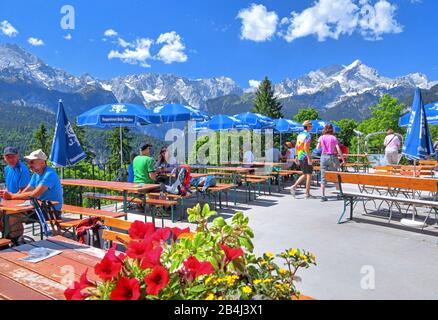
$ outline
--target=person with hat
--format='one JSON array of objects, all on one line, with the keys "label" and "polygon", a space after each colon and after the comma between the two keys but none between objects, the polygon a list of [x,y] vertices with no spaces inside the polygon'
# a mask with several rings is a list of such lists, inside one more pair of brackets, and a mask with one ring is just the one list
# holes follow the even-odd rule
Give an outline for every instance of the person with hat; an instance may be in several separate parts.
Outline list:
[{"label": "person with hat", "polygon": [[310,193],[311,175],[312,177],[313,169],[312,160],[310,150],[311,141],[311,137],[310,133],[312,128],[312,121],[307,120],[303,123],[304,131],[299,134],[297,138],[296,147],[296,152],[302,174],[291,188],[290,191],[293,197],[296,197],[296,190],[297,186],[301,184],[306,179],[306,199],[314,198]]},{"label": "person with hat", "polygon": [[13,147],[8,147],[4,149],[3,156],[5,161],[7,165],[4,170],[5,182],[5,187],[7,192],[14,193],[18,193],[22,191],[29,184],[30,180],[30,172],[26,165],[20,160],[19,153],[17,149]]},{"label": "person with hat", "polygon": [[[56,217],[60,219],[62,212],[61,212],[63,201],[63,193],[60,179],[56,171],[47,165],[47,156],[41,149],[31,153],[30,155],[24,157],[33,173],[28,185],[20,193],[12,193],[8,191],[4,191],[2,195],[5,200],[26,200],[32,198],[40,200],[47,200],[58,203],[54,207]],[[22,236],[23,232],[21,232],[20,239]],[[19,239],[17,243],[21,243]]]},{"label": "person with hat", "polygon": [[142,143],[140,146],[140,154],[135,158],[133,162],[134,176],[134,183],[155,184],[156,178],[157,178],[157,174],[155,166],[155,160],[151,157],[152,151],[152,145],[147,143]]}]

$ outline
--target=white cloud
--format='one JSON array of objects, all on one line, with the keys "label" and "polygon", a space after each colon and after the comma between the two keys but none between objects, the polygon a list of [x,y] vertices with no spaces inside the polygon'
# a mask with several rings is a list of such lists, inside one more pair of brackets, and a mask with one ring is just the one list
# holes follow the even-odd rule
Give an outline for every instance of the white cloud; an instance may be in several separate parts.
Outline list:
[{"label": "white cloud", "polygon": [[249,86],[252,88],[258,89],[261,83],[261,81],[255,80],[249,80]]},{"label": "white cloud", "polygon": [[184,53],[185,47],[180,36],[174,31],[162,34],[161,34],[157,40],[156,44],[165,44],[158,53],[155,58],[158,60],[162,60],[165,64],[170,64],[174,62],[186,62],[188,58],[186,54]]},{"label": "white cloud", "polygon": [[28,39],[28,43],[33,46],[43,46],[44,44],[43,40],[41,39],[36,38],[32,37],[31,37]]},{"label": "white cloud", "polygon": [[118,35],[118,34],[115,30],[111,29],[109,29],[105,31],[104,34],[105,37],[114,37]]},{"label": "white cloud", "polygon": [[121,38],[118,38],[118,43],[121,47],[125,48],[133,46],[132,45],[132,44],[128,42]]},{"label": "white cloud", "polygon": [[112,49],[108,55],[108,59],[121,59],[123,62],[131,64],[138,64],[143,67],[151,67],[147,62],[151,57],[150,49],[153,43],[153,40],[145,38],[140,38],[130,45],[133,49],[126,48],[123,52],[120,52]]},{"label": "white cloud", "polygon": [[70,34],[67,35],[63,37],[65,40],[71,40],[72,39],[72,35]]},{"label": "white cloud", "polygon": [[339,35],[344,34],[352,34],[357,26],[358,19],[356,15],[358,8],[351,0],[320,0],[315,2],[313,7],[309,7],[300,13],[292,12],[292,16],[289,20],[290,24],[285,34],[283,35],[286,41],[290,42],[298,38],[305,37],[311,35],[316,35],[319,41],[323,41],[327,38],[331,38],[338,39]]},{"label": "white cloud", "polygon": [[382,34],[389,33],[400,33],[403,31],[403,27],[396,21],[394,17],[396,9],[396,6],[392,4],[385,0],[380,0],[373,6],[367,3],[369,1],[363,1],[365,2],[361,10],[361,18],[359,22],[360,27],[362,35],[368,40],[382,40]]},{"label": "white cloud", "polygon": [[273,11],[268,12],[265,6],[259,5],[253,3],[249,8],[243,9],[239,11],[237,18],[242,19],[241,36],[240,34],[241,39],[245,39],[254,41],[258,42],[262,42],[270,39],[275,33],[277,28],[278,18],[277,14]]},{"label": "white cloud", "polygon": [[300,13],[294,12],[291,13],[291,18],[281,20],[281,25],[289,25],[286,31],[282,31],[278,34],[286,39],[286,41],[291,42],[298,38],[314,35],[322,42],[328,38],[338,39],[340,35],[350,35],[354,32],[358,32],[363,35],[366,40],[381,40],[383,34],[402,32],[402,26],[396,21],[395,16],[396,6],[385,0],[374,1],[374,5],[370,4],[370,0],[317,0],[312,6],[304,10]]},{"label": "white cloud", "polygon": [[0,22],[0,31],[5,35],[9,37],[15,37],[19,32],[13,27],[11,23],[10,24],[7,20],[3,20],[5,21]]}]

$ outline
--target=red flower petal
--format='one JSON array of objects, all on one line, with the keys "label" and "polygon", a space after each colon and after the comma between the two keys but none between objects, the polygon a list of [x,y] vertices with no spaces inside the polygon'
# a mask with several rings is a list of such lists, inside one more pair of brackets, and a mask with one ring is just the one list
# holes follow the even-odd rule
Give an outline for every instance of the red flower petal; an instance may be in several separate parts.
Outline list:
[{"label": "red flower petal", "polygon": [[169,275],[168,270],[161,266],[156,266],[153,270],[152,272],[147,275],[146,276],[144,280],[147,286],[146,289],[146,293],[149,295],[158,295],[161,290],[166,287],[169,281]]},{"label": "red flower petal", "polygon": [[149,268],[153,268],[157,266],[161,265],[161,260],[160,262],[162,251],[163,251],[162,247],[158,247],[146,253],[143,258],[141,264],[141,268],[145,269]]},{"label": "red flower petal", "polygon": [[244,254],[244,251],[240,248],[233,248],[226,246],[228,245],[219,244],[219,245],[225,253],[227,263],[228,262],[230,262],[238,258]]},{"label": "red flower petal", "polygon": [[187,260],[183,262],[184,270],[185,275],[187,280],[191,281],[198,277],[202,275],[211,274],[214,272],[214,268],[210,262],[199,262],[199,261],[196,257],[192,256],[187,259]]},{"label": "red flower petal", "polygon": [[88,269],[86,269],[86,271],[81,275],[80,280],[79,282],[75,281],[72,287],[67,288],[64,292],[64,294],[67,300],[83,300],[90,296],[90,294],[84,293],[82,293],[82,290],[86,288],[91,286],[95,287],[95,284],[91,282],[87,279],[87,275]]},{"label": "red flower petal", "polygon": [[128,257],[136,259],[140,259],[144,257],[147,252],[151,251],[153,247],[151,242],[148,240],[144,240],[142,241],[130,241],[126,250],[126,253]]},{"label": "red flower petal", "polygon": [[140,297],[140,284],[138,280],[134,278],[135,279],[130,279],[126,277],[121,277],[118,281],[115,288],[111,293],[110,298],[112,300],[138,300]]},{"label": "red flower petal", "polygon": [[110,280],[116,276],[117,276],[120,271],[122,267],[122,264],[118,262],[112,261],[109,257],[105,256],[100,263],[96,264],[94,268],[96,275],[98,275],[101,279],[105,281]]},{"label": "red flower petal", "polygon": [[131,239],[136,240],[142,240],[144,239],[155,232],[155,225],[151,223],[146,223],[139,221],[135,221],[131,226],[128,232]]},{"label": "red flower petal", "polygon": [[173,227],[175,228],[171,228],[172,233],[173,237],[173,241],[176,241],[181,234],[186,233],[190,233],[190,228],[188,227],[184,229],[181,229],[177,227]]}]

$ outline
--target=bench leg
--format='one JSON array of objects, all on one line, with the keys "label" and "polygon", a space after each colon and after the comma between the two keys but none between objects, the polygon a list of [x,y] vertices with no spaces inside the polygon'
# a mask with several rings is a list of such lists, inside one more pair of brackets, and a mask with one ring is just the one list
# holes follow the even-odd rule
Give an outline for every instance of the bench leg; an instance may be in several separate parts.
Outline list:
[{"label": "bench leg", "polygon": [[353,220],[353,209],[354,199],[352,198],[344,198],[344,206],[343,211],[338,221],[338,225],[339,224],[345,223],[342,221],[348,207],[349,205],[350,207],[350,220]]}]

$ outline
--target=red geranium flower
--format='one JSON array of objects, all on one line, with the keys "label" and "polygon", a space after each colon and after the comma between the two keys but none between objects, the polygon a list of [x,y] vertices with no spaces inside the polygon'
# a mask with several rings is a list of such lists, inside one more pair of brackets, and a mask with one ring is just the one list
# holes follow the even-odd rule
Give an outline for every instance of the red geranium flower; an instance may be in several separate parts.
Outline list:
[{"label": "red geranium flower", "polygon": [[161,228],[155,231],[150,237],[152,241],[160,242],[162,241],[166,241],[169,239],[170,235],[170,228],[166,227],[165,228]]},{"label": "red geranium flower", "polygon": [[121,277],[118,281],[115,288],[111,293],[110,298],[112,300],[138,300],[140,297],[140,284],[138,280],[134,278],[135,279],[130,279],[126,277]]},{"label": "red geranium flower", "polygon": [[171,228],[172,233],[173,237],[173,241],[176,241],[180,235],[186,233],[190,233],[190,228],[188,227],[184,229],[181,229],[177,227],[173,227],[175,228]]},{"label": "red geranium flower", "polygon": [[140,221],[137,221],[133,222],[128,232],[131,239],[136,240],[142,240],[146,238],[148,236],[154,233],[155,229],[155,225],[151,223],[145,223]]},{"label": "red geranium flower", "polygon": [[156,266],[153,270],[152,272],[147,275],[146,276],[144,280],[147,286],[146,291],[147,295],[158,295],[161,290],[166,287],[169,281],[169,275],[168,270],[161,266]]},{"label": "red geranium flower", "polygon": [[210,274],[214,273],[214,269],[211,263],[209,262],[200,262],[196,257],[192,256],[186,260],[183,264],[187,279],[190,281],[202,275]]},{"label": "red geranium flower", "polygon": [[219,244],[220,248],[221,247],[225,254],[226,264],[238,258],[244,254],[244,251],[240,248],[234,248],[228,247],[228,246],[223,244]]},{"label": "red geranium flower", "polygon": [[158,247],[146,253],[143,258],[141,262],[141,268],[145,269],[149,268],[153,268],[161,265],[161,260],[160,262],[162,251],[164,250],[160,247]]},{"label": "red geranium flower", "polygon": [[126,256],[124,253],[120,253],[117,257],[115,253],[116,251],[116,246],[118,246],[114,243],[111,248],[110,248],[106,254],[106,258],[107,257],[114,262],[124,263],[123,262]]},{"label": "red geranium flower", "polygon": [[79,282],[75,281],[72,288],[67,288],[64,292],[64,294],[67,300],[84,300],[91,295],[87,293],[83,293],[82,290],[88,287],[95,287],[95,284],[91,282],[87,279],[87,275],[88,269],[86,269],[86,271],[81,275],[80,280]]},{"label": "red geranium flower", "polygon": [[152,243],[148,240],[144,240],[142,241],[130,241],[126,250],[126,253],[128,257],[136,259],[140,259],[144,257],[146,253],[153,249]]},{"label": "red geranium flower", "polygon": [[101,279],[105,281],[110,280],[116,276],[117,276],[120,271],[122,267],[122,265],[120,262],[112,260],[110,256],[106,255],[101,261],[100,263],[96,264],[94,268],[95,272]]}]

